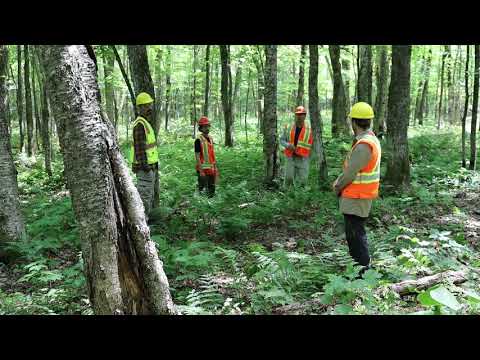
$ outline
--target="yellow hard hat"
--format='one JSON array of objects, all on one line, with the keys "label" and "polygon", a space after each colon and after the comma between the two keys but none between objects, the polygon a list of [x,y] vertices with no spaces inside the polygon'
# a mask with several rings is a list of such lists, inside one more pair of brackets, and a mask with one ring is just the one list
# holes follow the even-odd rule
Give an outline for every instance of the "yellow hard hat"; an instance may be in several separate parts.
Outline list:
[{"label": "yellow hard hat", "polygon": [[147,93],[145,92],[141,92],[143,93],[139,93],[136,99],[136,103],[137,107],[139,105],[147,104],[155,102],[154,101],[151,96]]},{"label": "yellow hard hat", "polygon": [[374,117],[374,112],[372,108],[368,103],[362,102],[358,102],[352,106],[351,111],[349,115],[351,118],[364,119],[373,119]]}]

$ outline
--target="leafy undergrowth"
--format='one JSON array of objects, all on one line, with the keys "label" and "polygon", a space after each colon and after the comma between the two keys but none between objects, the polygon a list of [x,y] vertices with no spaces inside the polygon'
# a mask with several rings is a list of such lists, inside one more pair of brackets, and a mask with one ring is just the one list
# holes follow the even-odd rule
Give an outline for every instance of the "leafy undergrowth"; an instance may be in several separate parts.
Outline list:
[{"label": "leafy undergrowth", "polygon": [[[343,232],[343,224],[335,196],[328,191],[316,189],[316,168],[311,168],[309,186],[304,190],[269,192],[261,186],[263,171],[261,143],[251,135],[248,144],[241,143],[231,150],[217,145],[217,155],[221,176],[215,198],[209,199],[195,193],[196,179],[192,154],[192,140],[164,137],[160,146],[161,166],[161,207],[154,211],[151,231],[169,279],[174,300],[183,314],[259,314],[288,313],[288,305],[315,302],[316,306],[307,309],[309,314],[468,314],[480,312],[480,291],[475,271],[469,272],[469,280],[460,285],[444,283],[421,292],[401,297],[389,289],[388,285],[407,279],[414,279],[448,270],[476,269],[480,267],[478,248],[480,235],[471,224],[480,221],[477,211],[479,177],[477,173],[460,169],[457,135],[437,133],[428,128],[411,131],[410,146],[412,166],[412,186],[402,193],[386,188],[375,204],[367,225],[373,269],[367,271],[361,279],[357,279],[359,269],[350,259]],[[49,180],[36,165],[20,164],[19,181],[30,240],[10,246],[20,256],[16,262],[0,269],[0,314],[91,314],[82,269],[80,245],[68,194],[64,189],[61,166],[56,163],[53,179]],[[349,147],[349,141],[325,139],[331,181],[340,171],[341,161]],[[8,279],[2,286],[2,270]]]}]

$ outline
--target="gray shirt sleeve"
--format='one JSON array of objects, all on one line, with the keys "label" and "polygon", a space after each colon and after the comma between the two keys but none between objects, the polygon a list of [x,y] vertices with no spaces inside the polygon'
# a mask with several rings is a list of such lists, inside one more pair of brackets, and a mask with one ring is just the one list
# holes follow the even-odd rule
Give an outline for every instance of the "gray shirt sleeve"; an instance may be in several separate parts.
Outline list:
[{"label": "gray shirt sleeve", "polygon": [[337,191],[340,191],[348,185],[353,181],[360,170],[366,166],[370,160],[372,155],[371,150],[369,145],[365,144],[358,144],[354,149],[351,155],[350,160],[348,166],[344,171],[342,175],[338,178],[336,186]]}]

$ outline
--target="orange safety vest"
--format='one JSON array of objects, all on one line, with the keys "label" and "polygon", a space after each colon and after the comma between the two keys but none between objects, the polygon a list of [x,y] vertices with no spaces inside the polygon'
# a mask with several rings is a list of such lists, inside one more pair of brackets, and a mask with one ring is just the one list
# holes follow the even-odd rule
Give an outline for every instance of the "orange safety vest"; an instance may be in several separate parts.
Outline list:
[{"label": "orange safety vest", "polygon": [[[313,142],[313,137],[311,129],[309,125],[305,123],[299,135],[297,145],[295,151],[285,148],[283,152],[288,157],[292,157],[294,153],[299,156],[304,157],[309,157]],[[296,128],[296,124],[292,124],[290,128],[290,135],[289,144],[294,145],[295,133]],[[284,129],[288,130],[288,125],[286,125]]]},{"label": "orange safety vest", "polygon": [[[213,145],[213,140],[210,136],[210,142],[202,135],[204,134],[199,134],[196,138],[200,140],[201,146],[200,157],[201,169],[208,175],[215,175],[215,166],[216,162],[214,150]],[[196,171],[201,171],[197,163],[196,165]],[[208,154],[208,156],[204,155]]]},{"label": "orange safety vest", "polygon": [[353,150],[359,144],[363,143],[369,145],[372,152],[372,156],[368,164],[363,168],[357,174],[353,182],[346,186],[342,191],[341,196],[345,198],[360,199],[374,199],[378,197],[380,177],[381,146],[378,139],[372,131],[370,131],[362,136],[352,147],[344,163],[344,170],[346,169]]}]

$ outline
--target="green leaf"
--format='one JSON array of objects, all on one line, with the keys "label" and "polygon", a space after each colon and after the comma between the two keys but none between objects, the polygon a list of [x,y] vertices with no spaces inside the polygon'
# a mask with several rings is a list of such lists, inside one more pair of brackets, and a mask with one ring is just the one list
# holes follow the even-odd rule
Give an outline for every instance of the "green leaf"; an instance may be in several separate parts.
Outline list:
[{"label": "green leaf", "polygon": [[470,302],[475,303],[480,303],[480,295],[473,291],[469,290],[464,290],[464,294],[467,296],[467,300]]},{"label": "green leaf", "polygon": [[428,290],[421,293],[417,296],[417,299],[420,303],[421,304],[425,306],[432,306],[441,305],[441,304],[432,298],[429,290]]},{"label": "green leaf", "polygon": [[437,288],[430,291],[430,295],[432,299],[443,305],[448,307],[455,311],[460,309],[461,307],[460,303],[457,300],[453,294],[444,287],[442,286]]}]

